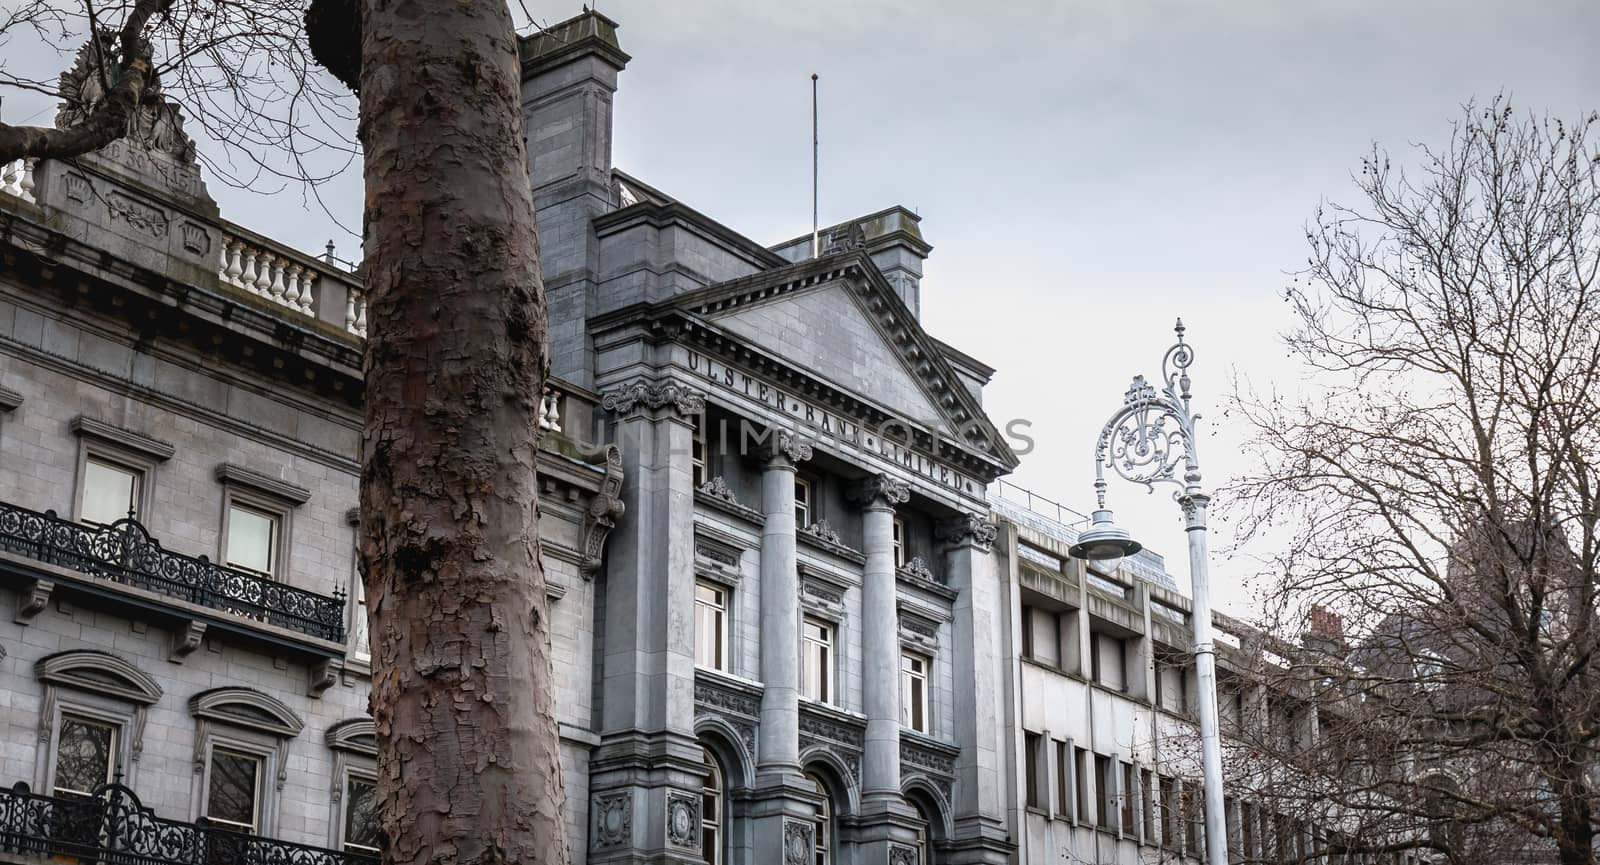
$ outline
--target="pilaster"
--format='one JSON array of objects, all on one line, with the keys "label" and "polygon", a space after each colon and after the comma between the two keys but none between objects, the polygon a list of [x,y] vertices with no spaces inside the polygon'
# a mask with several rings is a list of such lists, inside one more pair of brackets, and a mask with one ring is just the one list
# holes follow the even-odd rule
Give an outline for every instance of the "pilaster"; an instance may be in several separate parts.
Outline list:
[{"label": "pilaster", "polygon": [[628,518],[613,533],[598,606],[604,619],[600,683],[600,743],[590,762],[590,863],[691,863],[699,860],[698,807],[704,769],[701,749],[694,733],[694,652],[692,623],[694,610],[693,499],[690,446],[694,420],[704,409],[703,395],[668,379],[639,379],[604,393],[601,406],[615,419],[615,435],[625,467],[621,495]]},{"label": "pilaster", "polygon": [[1006,823],[1007,742],[1001,708],[1004,658],[995,635],[1003,632],[1005,598],[991,551],[997,528],[982,514],[962,514],[938,524],[937,537],[944,545],[946,584],[960,593],[953,607],[952,660],[956,692],[954,727],[960,753],[955,763],[955,821],[948,860],[952,863],[1005,863],[1013,849]]}]

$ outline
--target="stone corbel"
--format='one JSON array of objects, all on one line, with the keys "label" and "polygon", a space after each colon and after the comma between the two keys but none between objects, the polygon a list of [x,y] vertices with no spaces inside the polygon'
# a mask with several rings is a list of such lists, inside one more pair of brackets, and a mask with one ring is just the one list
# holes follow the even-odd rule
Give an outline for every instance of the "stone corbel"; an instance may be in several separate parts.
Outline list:
[{"label": "stone corbel", "polygon": [[23,587],[19,594],[16,614],[14,618],[15,624],[28,625],[41,612],[47,607],[55,585],[53,581],[41,579],[35,579]]},{"label": "stone corbel", "polygon": [[942,521],[936,526],[936,535],[939,540],[950,547],[969,545],[981,552],[989,552],[997,535],[997,527],[983,515],[975,513],[964,513],[950,519]]},{"label": "stone corbel", "polygon": [[186,658],[201,646],[207,627],[206,623],[190,619],[184,622],[182,628],[172,633],[169,655],[169,661],[179,664],[183,663]]},{"label": "stone corbel", "polygon": [[604,459],[604,472],[599,489],[589,503],[584,515],[582,541],[580,550],[582,559],[579,565],[580,577],[591,581],[601,566],[604,545],[617,520],[625,511],[625,505],[620,496],[624,479],[620,451],[615,445],[607,445],[597,450],[596,455]]},{"label": "stone corbel", "polygon": [[24,398],[22,394],[14,390],[0,386],[0,413],[10,412],[14,410],[22,404]]},{"label": "stone corbel", "polygon": [[319,698],[330,688],[339,682],[343,667],[342,660],[331,658],[326,658],[311,667],[308,678],[308,687],[307,696]]}]

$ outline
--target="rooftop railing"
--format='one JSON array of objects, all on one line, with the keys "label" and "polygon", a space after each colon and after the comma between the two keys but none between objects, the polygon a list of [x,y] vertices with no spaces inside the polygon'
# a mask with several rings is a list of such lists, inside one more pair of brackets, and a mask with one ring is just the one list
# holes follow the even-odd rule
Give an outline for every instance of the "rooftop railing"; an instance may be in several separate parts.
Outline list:
[{"label": "rooftop railing", "polygon": [[136,519],[126,518],[106,526],[89,526],[60,518],[54,511],[38,512],[0,502],[0,550],[81,572],[87,576],[152,592],[337,643],[345,639],[345,599],[341,590],[327,597],[254,574],[220,565],[201,557],[190,557],[165,550]]},{"label": "rooftop railing", "polygon": [[0,790],[0,853],[37,856],[46,861],[71,861],[109,865],[355,865],[378,865],[377,856],[320,848],[225,830],[205,823],[185,823],[157,817],[151,809],[143,807],[131,789],[115,783],[101,785],[88,797],[55,797],[31,793],[26,783],[19,782],[10,789]]}]

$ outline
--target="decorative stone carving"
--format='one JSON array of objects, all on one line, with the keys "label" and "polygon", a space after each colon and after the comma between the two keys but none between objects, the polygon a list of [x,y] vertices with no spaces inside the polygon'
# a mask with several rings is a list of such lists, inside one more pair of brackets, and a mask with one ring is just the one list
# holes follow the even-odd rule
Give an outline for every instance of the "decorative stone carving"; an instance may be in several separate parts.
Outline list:
[{"label": "decorative stone carving", "polygon": [[667,792],[666,809],[666,839],[670,845],[691,850],[699,850],[700,818],[699,812],[700,804],[699,797],[676,790]]},{"label": "decorative stone carving", "polygon": [[866,236],[864,228],[860,222],[853,222],[847,225],[842,226],[829,233],[824,253],[828,255],[864,248],[866,244]]},{"label": "decorative stone carving", "polygon": [[209,232],[202,226],[192,222],[186,221],[180,226],[183,250],[197,256],[205,256],[211,252],[211,240]]},{"label": "decorative stone carving", "polygon": [[898,622],[899,639],[902,644],[922,653],[930,655],[937,654],[938,648],[938,624],[915,613],[902,610]]},{"label": "decorative stone carving", "polygon": [[[591,581],[601,566],[604,544],[617,520],[626,510],[621,497],[623,478],[622,461],[619,449],[613,445],[604,445],[593,455],[604,457],[604,473],[600,487],[585,512],[584,519],[581,562],[578,569],[583,579]],[[587,459],[592,454],[582,453]]]},{"label": "decorative stone carving", "polygon": [[842,536],[828,524],[827,520],[819,520],[806,527],[803,532],[831,544],[843,545]]},{"label": "decorative stone carving", "polygon": [[915,849],[897,844],[890,844],[888,855],[888,865],[916,865],[917,853]]},{"label": "decorative stone carving", "polygon": [[180,664],[201,645],[208,625],[204,622],[191,619],[185,622],[182,628],[173,632],[169,654],[169,661]]},{"label": "decorative stone carving", "polygon": [[986,516],[974,513],[965,513],[956,517],[940,522],[936,527],[937,538],[950,545],[957,546],[969,543],[980,551],[987,552],[991,549],[997,533],[996,526],[988,521]]},{"label": "decorative stone carving", "polygon": [[917,768],[941,775],[948,776],[953,773],[954,757],[925,746],[918,742],[903,739],[900,744],[901,761],[904,766]]},{"label": "decorative stone carving", "polygon": [[[191,166],[195,164],[195,145],[183,129],[181,114],[177,106],[164,100],[158,75],[152,70],[149,74],[140,103],[130,115],[124,140],[145,150],[160,154],[182,165]],[[99,66],[101,57],[113,66],[118,55],[118,34],[111,30],[103,30],[93,38],[99,43],[86,42],[77,54],[73,67],[60,75],[58,82],[58,94],[62,100],[55,119],[57,128],[70,128],[86,120],[105,98]]]},{"label": "decorative stone carving", "polygon": [[922,557],[913,557],[898,569],[906,575],[919,580],[930,582],[936,582],[933,572]]},{"label": "decorative stone carving", "polygon": [[41,612],[46,608],[55,585],[51,580],[34,579],[19,592],[16,613],[13,620],[19,625],[28,625]]},{"label": "decorative stone carving", "polygon": [[669,408],[679,416],[688,417],[703,413],[705,398],[703,394],[689,389],[673,380],[654,382],[640,379],[603,395],[601,405],[604,410],[620,415],[631,415],[642,409],[655,410]]},{"label": "decorative stone carving", "polygon": [[767,439],[759,445],[756,451],[757,458],[763,462],[768,463],[783,461],[791,465],[811,460],[814,451],[811,445],[792,432],[769,429]]},{"label": "decorative stone carving", "polygon": [[696,703],[706,707],[736,714],[751,718],[758,718],[760,714],[760,696],[748,694],[719,686],[710,682],[697,680],[695,684],[694,697]]},{"label": "decorative stone carving", "polygon": [[592,849],[601,850],[623,846],[631,842],[631,797],[626,791],[593,796],[591,803],[592,824],[591,843]]},{"label": "decorative stone carving", "polygon": [[784,839],[783,843],[784,865],[809,865],[814,854],[814,825],[808,822],[784,818]]},{"label": "decorative stone carving", "polygon": [[909,500],[909,485],[886,474],[877,474],[857,481],[849,488],[849,499],[864,507],[902,504]]},{"label": "decorative stone carving", "polygon": [[313,697],[319,697],[339,681],[343,670],[343,662],[337,659],[327,658],[312,666],[308,674],[308,686],[307,695]]},{"label": "decorative stone carving", "polygon": [[712,497],[737,505],[741,504],[727,483],[724,477],[716,476],[701,484],[698,490]]},{"label": "decorative stone carving", "polygon": [[798,727],[801,732],[822,739],[843,744],[856,749],[863,747],[864,737],[863,730],[829,718],[817,715],[802,709],[799,719]]},{"label": "decorative stone carving", "polygon": [[111,192],[105,198],[109,219],[113,222],[121,220],[131,227],[156,239],[166,238],[168,231],[168,222],[166,214],[160,209],[118,192]]}]

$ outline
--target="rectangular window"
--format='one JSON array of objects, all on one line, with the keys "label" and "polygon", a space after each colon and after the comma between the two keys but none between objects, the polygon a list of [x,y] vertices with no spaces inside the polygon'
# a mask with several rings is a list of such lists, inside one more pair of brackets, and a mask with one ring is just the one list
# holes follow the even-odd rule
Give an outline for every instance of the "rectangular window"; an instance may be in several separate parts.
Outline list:
[{"label": "rectangular window", "polygon": [[1039,774],[1041,755],[1041,735],[1033,732],[1025,732],[1025,778],[1026,806],[1034,808],[1044,808],[1043,786]]},{"label": "rectangular window", "polygon": [[1178,831],[1177,792],[1175,779],[1164,777],[1159,780],[1159,799],[1161,815],[1161,844],[1172,849],[1180,848],[1180,840]]},{"label": "rectangular window", "polygon": [[228,525],[225,563],[230,567],[248,571],[271,578],[275,577],[277,562],[276,550],[280,529],[280,516],[230,502],[228,513]]},{"label": "rectangular window", "polygon": [[814,499],[813,495],[814,489],[812,481],[808,479],[796,477],[794,493],[794,510],[797,529],[803,530],[813,524]]},{"label": "rectangular window", "polygon": [[1187,679],[1187,670],[1183,663],[1183,655],[1178,653],[1164,651],[1156,653],[1155,662],[1157,681],[1157,705],[1174,712],[1184,713],[1189,710]]},{"label": "rectangular window", "polygon": [[903,652],[901,662],[901,682],[900,705],[902,726],[917,732],[925,733],[929,731],[928,716],[928,660],[918,655]]},{"label": "rectangular window", "polygon": [[1182,814],[1184,826],[1185,838],[1184,849],[1191,854],[1196,854],[1200,847],[1200,811],[1198,797],[1198,787],[1193,781],[1182,783]]},{"label": "rectangular window", "polygon": [[1156,836],[1156,815],[1153,806],[1153,776],[1150,770],[1145,769],[1140,771],[1139,795],[1143,829],[1143,838],[1146,843],[1154,843]]},{"label": "rectangular window", "polygon": [[120,728],[112,723],[62,713],[57,738],[55,774],[52,793],[57,796],[90,796],[98,785],[112,781],[115,770]]},{"label": "rectangular window", "polygon": [[906,563],[907,559],[905,552],[906,548],[905,542],[906,538],[905,524],[903,519],[899,517],[894,517],[892,524],[893,564],[896,569],[903,567]]},{"label": "rectangular window", "polygon": [[707,481],[705,468],[706,464],[706,450],[701,426],[696,418],[691,435],[691,464],[692,484],[697,489]]},{"label": "rectangular window", "polygon": [[1092,800],[1089,794],[1090,770],[1087,750],[1081,748],[1075,748],[1074,765],[1076,784],[1076,817],[1079,822],[1086,823],[1092,819],[1091,806]]},{"label": "rectangular window", "polygon": [[723,672],[729,672],[726,644],[728,627],[728,593],[726,589],[698,581],[695,586],[695,633],[696,665]]},{"label": "rectangular window", "polygon": [[1134,769],[1132,765],[1127,763],[1121,763],[1121,818],[1120,829],[1127,834],[1132,835],[1136,833],[1136,825],[1135,804],[1136,789],[1134,781]]},{"label": "rectangular window", "polygon": [[258,831],[262,760],[257,757],[220,748],[213,748],[210,762],[205,813],[208,821],[230,830],[254,834]]},{"label": "rectangular window", "polygon": [[1100,827],[1114,830],[1116,826],[1115,820],[1116,811],[1114,763],[1110,757],[1095,754],[1095,780],[1097,787],[1097,822]]},{"label": "rectangular window", "polygon": [[1093,633],[1091,640],[1091,668],[1094,681],[1109,688],[1125,692],[1127,688],[1124,663],[1125,647],[1122,639],[1103,633]]},{"label": "rectangular window", "polygon": [[143,473],[136,469],[91,455],[85,458],[83,482],[79,506],[79,521],[93,525],[109,525],[117,520],[132,516],[137,518]]},{"label": "rectangular window", "polygon": [[832,702],[833,656],[833,643],[834,627],[830,624],[808,617],[804,620],[804,652],[802,657],[803,695],[808,699],[823,703]]},{"label": "rectangular window", "polygon": [[343,847],[345,851],[373,855],[380,855],[375,785],[372,780],[350,775],[347,779],[344,801]]},{"label": "rectangular window", "polygon": [[1056,784],[1057,810],[1060,815],[1071,819],[1075,814],[1075,804],[1072,799],[1070,748],[1066,742],[1056,742],[1056,767],[1057,771]]},{"label": "rectangular window", "polygon": [[1034,633],[1034,608],[1025,604],[1021,606],[1021,653],[1023,658],[1031,660],[1035,658]]}]

